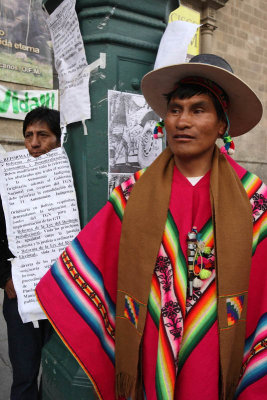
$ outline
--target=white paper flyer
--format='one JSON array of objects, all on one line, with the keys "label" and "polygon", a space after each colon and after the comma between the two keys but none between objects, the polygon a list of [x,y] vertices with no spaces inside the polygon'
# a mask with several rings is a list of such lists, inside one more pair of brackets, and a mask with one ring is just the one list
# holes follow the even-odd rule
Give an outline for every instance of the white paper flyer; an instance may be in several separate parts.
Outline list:
[{"label": "white paper flyer", "polygon": [[38,303],[34,292],[36,285],[64,249],[79,232],[80,228],[76,195],[73,184],[72,173],[68,158],[64,148],[57,148],[37,158],[31,157],[26,149],[7,153],[1,155],[0,180],[0,191],[5,215],[9,247],[15,257],[12,261],[12,277],[18,299],[18,308],[23,322],[35,321],[46,318]]}]

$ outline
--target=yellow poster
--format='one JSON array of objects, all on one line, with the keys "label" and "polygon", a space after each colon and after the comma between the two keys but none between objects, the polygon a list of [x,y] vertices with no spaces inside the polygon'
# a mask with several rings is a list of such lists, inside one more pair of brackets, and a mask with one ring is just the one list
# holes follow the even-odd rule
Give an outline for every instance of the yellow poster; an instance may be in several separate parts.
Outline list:
[{"label": "yellow poster", "polygon": [[[171,13],[170,14],[169,19],[169,23],[173,21],[179,20],[194,23],[199,25],[200,23],[200,13],[190,8],[181,5],[180,7],[179,7]],[[200,39],[199,29],[198,29],[188,48],[188,57],[189,59],[194,56],[199,54],[199,37]]]}]

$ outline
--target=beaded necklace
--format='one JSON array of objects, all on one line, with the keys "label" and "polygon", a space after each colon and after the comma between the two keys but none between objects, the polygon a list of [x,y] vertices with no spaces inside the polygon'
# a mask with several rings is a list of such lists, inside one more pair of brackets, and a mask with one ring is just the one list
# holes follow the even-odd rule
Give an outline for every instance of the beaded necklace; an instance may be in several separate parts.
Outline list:
[{"label": "beaded necklace", "polygon": [[193,293],[193,289],[201,288],[202,281],[208,279],[212,273],[209,267],[205,266],[204,261],[211,253],[211,248],[205,246],[205,242],[201,240],[201,236],[198,232],[196,227],[194,225],[192,231],[188,233],[187,238],[187,245],[188,267],[188,284],[189,296],[192,297]]}]

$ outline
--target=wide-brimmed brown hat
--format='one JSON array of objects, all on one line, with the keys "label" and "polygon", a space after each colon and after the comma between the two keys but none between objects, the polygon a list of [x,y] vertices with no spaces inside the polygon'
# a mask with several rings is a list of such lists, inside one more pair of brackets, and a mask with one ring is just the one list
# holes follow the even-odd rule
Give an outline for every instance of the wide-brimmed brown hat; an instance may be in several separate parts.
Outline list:
[{"label": "wide-brimmed brown hat", "polygon": [[164,119],[167,111],[167,103],[166,94],[171,93],[174,89],[176,84],[182,79],[186,77],[202,77],[210,80],[214,82],[222,88],[228,96],[229,100],[229,105],[227,113],[230,123],[230,135],[234,137],[244,134],[253,128],[261,119],[263,111],[261,101],[250,87],[233,73],[232,69],[228,63],[221,57],[211,54],[202,54],[192,58],[189,63],[184,63],[167,66],[151,71],[143,77],[141,86],[143,94],[147,102],[158,115]]}]

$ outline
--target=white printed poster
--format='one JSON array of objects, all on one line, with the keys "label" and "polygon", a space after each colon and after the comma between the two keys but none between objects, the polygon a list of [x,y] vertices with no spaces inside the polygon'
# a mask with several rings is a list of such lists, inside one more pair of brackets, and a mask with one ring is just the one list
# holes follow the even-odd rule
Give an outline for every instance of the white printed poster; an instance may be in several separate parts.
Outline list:
[{"label": "white printed poster", "polygon": [[6,221],[9,248],[15,257],[12,261],[12,277],[18,299],[19,312],[24,323],[44,319],[45,316],[37,301],[34,290],[41,277],[45,274],[64,249],[79,232],[80,228],[76,195],[73,184],[72,173],[68,158],[64,148],[57,148],[37,158],[31,157],[26,149],[12,152],[1,155],[0,180],[0,189]]},{"label": "white printed poster", "polygon": [[84,46],[75,9],[76,0],[64,0],[47,19],[47,21],[51,36],[53,45],[55,61],[55,67],[58,73],[59,82],[60,104],[60,110],[61,126],[66,126],[67,124],[91,118],[90,100],[89,93],[89,79],[90,75],[86,58]]}]

